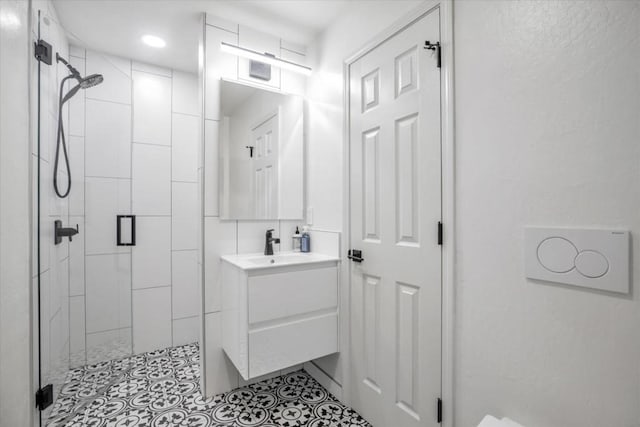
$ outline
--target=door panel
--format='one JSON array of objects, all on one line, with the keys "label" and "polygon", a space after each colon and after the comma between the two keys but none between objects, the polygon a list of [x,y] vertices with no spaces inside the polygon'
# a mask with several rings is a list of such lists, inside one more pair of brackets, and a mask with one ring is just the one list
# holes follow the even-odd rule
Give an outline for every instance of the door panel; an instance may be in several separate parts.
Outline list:
[{"label": "door panel", "polygon": [[279,114],[276,112],[267,119],[263,121],[252,129],[252,144],[255,148],[255,155],[252,159],[253,164],[252,169],[255,177],[254,182],[254,202],[256,218],[261,219],[268,219],[277,217],[278,196],[277,192],[279,135]]},{"label": "door panel", "polygon": [[441,218],[440,72],[432,51],[423,49],[425,40],[439,40],[439,12],[437,8],[350,65],[350,196],[351,248],[363,250],[364,262],[351,262],[351,345],[352,405],[376,427],[437,426],[436,402],[441,389],[441,249],[437,242],[437,225]]}]

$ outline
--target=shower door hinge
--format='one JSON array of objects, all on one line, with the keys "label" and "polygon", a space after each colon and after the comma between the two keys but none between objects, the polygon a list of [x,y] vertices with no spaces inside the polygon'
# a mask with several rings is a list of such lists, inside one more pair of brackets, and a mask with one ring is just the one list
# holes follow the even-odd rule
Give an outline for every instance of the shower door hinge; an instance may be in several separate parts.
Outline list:
[{"label": "shower door hinge", "polygon": [[438,223],[437,234],[437,244],[439,245],[443,245],[443,226],[442,222],[439,221]]},{"label": "shower door hinge", "polygon": [[441,47],[440,42],[431,43],[429,40],[425,41],[424,49],[430,50],[434,51],[436,56],[437,62],[437,67],[441,69]]},{"label": "shower door hinge", "polygon": [[41,411],[45,409],[50,406],[53,402],[53,388],[52,384],[48,384],[36,392],[36,407]]},{"label": "shower door hinge", "polygon": [[52,46],[48,43],[41,39],[34,43],[35,47],[35,57],[38,61],[43,62],[48,65],[52,65]]},{"label": "shower door hinge", "polygon": [[437,421],[438,423],[442,423],[442,402],[441,398],[438,398],[437,401]]}]

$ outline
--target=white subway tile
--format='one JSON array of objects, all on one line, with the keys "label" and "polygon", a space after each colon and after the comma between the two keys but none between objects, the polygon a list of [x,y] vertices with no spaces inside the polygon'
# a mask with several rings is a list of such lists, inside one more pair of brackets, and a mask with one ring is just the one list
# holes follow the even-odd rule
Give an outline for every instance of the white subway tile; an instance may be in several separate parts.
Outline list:
[{"label": "white subway tile", "polygon": [[86,176],[102,177],[127,178],[131,177],[131,106],[87,99],[86,104],[85,170]]},{"label": "white subway tile", "polygon": [[194,343],[199,341],[200,333],[200,318],[198,316],[194,317],[173,320],[173,346],[177,346]]},{"label": "white subway tile", "polygon": [[323,254],[331,256],[340,257],[341,250],[340,245],[340,233],[336,232],[330,232],[314,230],[310,231],[311,245],[311,251],[317,253]]},{"label": "white subway tile", "polygon": [[198,276],[197,250],[191,251],[174,251],[172,255],[172,315],[173,319],[177,319],[199,315],[200,299],[200,291],[201,287],[197,280]]},{"label": "white subway tile", "polygon": [[[273,237],[280,238],[279,221],[238,221],[238,254],[255,253],[263,253],[265,248],[266,232],[269,229],[274,229]],[[274,251],[279,251],[279,245],[274,243]]]},{"label": "white subway tile", "polygon": [[222,41],[234,45],[238,45],[238,35],[215,27],[207,26],[206,31],[207,45],[206,43],[205,66],[205,118],[212,120],[220,120],[220,77],[237,80],[238,76],[238,56],[223,52],[219,49]]},{"label": "white subway tile", "polygon": [[85,291],[85,235],[86,231],[84,226],[85,222],[83,216],[70,216],[70,226],[75,227],[76,223],[80,230],[78,235],[74,236],[73,241],[69,243],[69,295],[73,296],[84,295]]},{"label": "white subway tile", "polygon": [[[70,136],[84,136],[85,126],[85,98],[86,92],[83,90],[75,94],[68,102],[69,121],[66,134]],[[77,57],[70,57],[70,64],[79,71],[82,76],[86,75],[85,70],[85,60]],[[75,79],[72,84],[76,84]]]},{"label": "white subway tile", "polygon": [[172,119],[173,123],[172,128],[172,180],[179,181],[197,182],[197,177],[199,140],[199,130],[200,120],[198,117],[181,114],[173,114]]},{"label": "white subway tile", "polygon": [[95,255],[86,257],[86,315],[87,321],[86,325],[87,333],[91,333],[129,327],[131,326],[131,258],[129,254],[112,254],[108,255]]},{"label": "white subway tile", "polygon": [[173,75],[173,85],[172,108],[172,112],[201,116],[201,106],[199,102],[198,85],[198,75],[174,70]]},{"label": "white subway tile", "polygon": [[208,25],[217,27],[226,31],[232,32],[238,34],[238,24],[219,17],[211,14],[206,14],[206,24]]},{"label": "white subway tile", "polygon": [[154,287],[171,285],[171,217],[146,217],[136,216],[136,246],[132,247],[132,285],[133,289]]},{"label": "white subway tile", "polygon": [[205,124],[204,147],[204,208],[205,216],[219,216],[219,138],[218,134],[219,124],[217,121],[206,120]]},{"label": "white subway tile", "polygon": [[69,47],[69,55],[75,57],[81,58],[85,58],[86,53],[85,49],[77,46],[71,45]]},{"label": "white subway tile", "polygon": [[84,184],[85,180],[84,165],[85,167],[84,146],[84,137],[71,136],[67,139],[72,181],[72,185],[68,200],[69,204],[69,215],[84,215],[84,197],[85,189]]},{"label": "white subway tile", "polygon": [[122,103],[127,104],[131,104],[131,61],[126,59],[91,51],[86,51],[86,71],[87,75],[96,74],[102,74],[104,78],[103,83],[88,89],[86,94],[87,98]]},{"label": "white subway tile", "polygon": [[135,353],[140,353],[170,347],[172,342],[171,297],[171,287],[159,287],[161,288],[141,289],[133,290],[133,348]]},{"label": "white subway tile", "polygon": [[171,147],[141,144],[133,144],[132,163],[132,191],[133,213],[137,215],[171,215]]},{"label": "white subway tile", "polygon": [[171,90],[172,82],[171,78],[143,72],[133,71],[133,142],[166,145],[171,145]]},{"label": "white subway tile", "polygon": [[205,292],[205,313],[220,311],[221,307],[221,293],[219,280],[220,268],[220,255],[236,254],[237,240],[236,221],[222,221],[214,217],[206,217],[204,222],[205,230],[204,244],[205,246],[204,260],[205,264],[205,276],[204,280]]},{"label": "white subway tile", "polygon": [[85,304],[83,296],[72,296],[70,299],[69,320],[70,330],[70,364],[72,368],[82,366],[86,364],[85,341]]},{"label": "white subway tile", "polygon": [[200,219],[200,211],[198,208],[198,196],[197,192],[198,188],[198,183],[185,183],[173,182],[172,187],[172,246],[174,250],[185,249],[197,249],[198,245],[198,222]]}]

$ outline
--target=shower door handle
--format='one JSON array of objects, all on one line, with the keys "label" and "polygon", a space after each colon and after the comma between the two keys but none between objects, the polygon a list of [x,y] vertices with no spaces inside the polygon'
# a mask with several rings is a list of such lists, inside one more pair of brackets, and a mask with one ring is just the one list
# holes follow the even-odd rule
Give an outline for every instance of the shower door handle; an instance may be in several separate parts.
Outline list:
[{"label": "shower door handle", "polygon": [[[117,243],[116,241],[117,246],[136,246],[136,215],[117,215]],[[123,240],[123,230],[125,235]]]}]

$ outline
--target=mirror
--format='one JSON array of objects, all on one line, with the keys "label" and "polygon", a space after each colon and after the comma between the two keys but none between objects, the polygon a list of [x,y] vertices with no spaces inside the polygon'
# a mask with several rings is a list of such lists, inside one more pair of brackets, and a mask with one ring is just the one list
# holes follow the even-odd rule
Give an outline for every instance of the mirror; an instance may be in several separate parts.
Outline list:
[{"label": "mirror", "polygon": [[303,218],[303,101],[302,97],[254,87],[223,80],[221,84],[221,117],[219,130],[221,183],[220,188],[221,219],[284,219],[299,220]]}]

